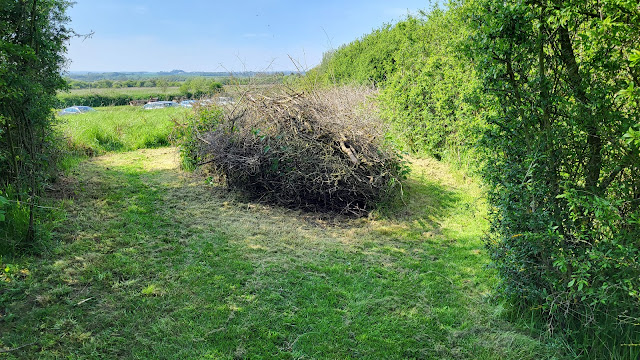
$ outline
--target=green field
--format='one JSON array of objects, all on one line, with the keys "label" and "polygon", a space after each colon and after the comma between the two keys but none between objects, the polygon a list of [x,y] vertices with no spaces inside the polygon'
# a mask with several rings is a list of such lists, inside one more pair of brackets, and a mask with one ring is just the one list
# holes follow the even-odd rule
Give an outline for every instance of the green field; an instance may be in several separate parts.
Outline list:
[{"label": "green field", "polygon": [[95,112],[75,115],[58,116],[56,127],[61,133],[64,138],[68,148],[77,154],[92,155],[104,154],[109,151],[125,151],[162,146],[167,146],[169,142],[168,138],[174,126],[172,119],[181,117],[190,110],[185,108],[172,108],[145,110],[140,106],[97,107]]},{"label": "green field", "polygon": [[548,346],[503,319],[501,306],[492,303],[489,295],[497,279],[486,268],[488,261],[481,239],[487,228],[485,199],[479,185],[434,160],[413,160],[413,173],[406,186],[405,206],[374,212],[369,218],[353,219],[294,211],[249,202],[221,188],[207,186],[202,178],[178,170],[179,154],[173,147],[107,154],[81,163],[66,180],[73,197],[62,203],[68,217],[61,219],[53,236],[61,243],[44,256],[2,265],[10,270],[3,273],[0,349],[12,350],[0,355],[7,359],[104,358],[143,359],[494,359],[559,359]]},{"label": "green field", "polygon": [[83,96],[92,94],[103,95],[113,95],[126,94],[146,96],[146,95],[163,94],[179,94],[179,87],[169,87],[165,88],[157,87],[131,87],[129,88],[110,88],[88,89],[72,89],[67,92],[61,92],[59,96],[63,97],[67,94],[72,95],[79,95]]}]

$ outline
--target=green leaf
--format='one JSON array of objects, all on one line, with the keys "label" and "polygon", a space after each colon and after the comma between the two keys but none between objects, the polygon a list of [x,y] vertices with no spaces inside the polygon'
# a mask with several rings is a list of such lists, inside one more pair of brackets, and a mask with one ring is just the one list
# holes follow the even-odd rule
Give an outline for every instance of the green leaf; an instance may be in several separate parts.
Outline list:
[{"label": "green leaf", "polygon": [[572,279],[567,285],[567,287],[572,287],[574,285],[575,281],[575,279]]},{"label": "green leaf", "polygon": [[632,66],[636,66],[640,61],[640,50],[633,50],[629,56],[629,60]]}]

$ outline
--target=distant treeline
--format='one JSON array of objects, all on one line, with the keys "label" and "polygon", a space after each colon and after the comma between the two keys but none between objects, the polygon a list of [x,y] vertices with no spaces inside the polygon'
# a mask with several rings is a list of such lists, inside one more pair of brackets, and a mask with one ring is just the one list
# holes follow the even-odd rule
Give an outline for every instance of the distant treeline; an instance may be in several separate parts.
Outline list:
[{"label": "distant treeline", "polygon": [[196,73],[185,73],[189,75],[173,75],[149,77],[134,74],[127,77],[122,73],[112,73],[96,75],[90,74],[83,76],[66,77],[68,85],[70,89],[94,89],[143,87],[156,88],[180,87],[187,83],[194,81],[198,82],[205,81],[214,82],[224,85],[270,84],[279,84],[284,82],[287,78],[299,76],[296,74],[286,74],[280,71],[279,73],[261,74],[255,74],[250,78],[246,72],[241,76],[211,77],[213,76],[192,76]]},{"label": "distant treeline", "polygon": [[186,96],[178,92],[163,93],[155,92],[149,92],[147,93],[116,93],[100,94],[96,93],[84,94],[76,94],[64,93],[58,95],[58,107],[62,108],[79,105],[95,107],[110,106],[116,106],[129,105],[130,101],[156,99],[160,101],[168,101],[182,98]]},{"label": "distant treeline", "polygon": [[[105,85],[105,88],[114,88],[114,91],[94,93],[81,91],[81,93],[62,93],[58,95],[59,105],[60,108],[77,105],[82,105],[95,107],[128,105],[131,101],[138,100],[148,100],[155,97],[159,100],[173,100],[183,98],[199,98],[212,96],[221,92],[223,88],[222,83],[210,78],[199,77],[186,80],[186,81],[178,83],[179,87],[176,92],[175,86],[169,91],[170,82],[161,80],[152,82],[151,80],[141,81],[145,84],[134,86],[137,87],[149,87],[149,91],[127,91],[128,86],[114,86],[114,84],[128,83],[129,82],[136,83],[132,80],[128,80],[123,82],[112,82],[109,80],[100,80],[96,82]],[[109,81],[111,86],[107,86]]]},{"label": "distant treeline", "polygon": [[66,74],[66,78],[69,80],[91,83],[97,82],[101,80],[109,80],[114,82],[141,81],[156,81],[163,79],[169,82],[177,82],[186,81],[187,79],[203,77],[208,78],[214,78],[218,81],[223,83],[227,81],[232,83],[241,79],[270,78],[279,78],[298,73],[289,71],[269,72],[264,73],[254,72],[186,72],[179,70],[174,70],[169,72],[106,72],[102,73],[92,72],[73,72]]},{"label": "distant treeline", "polygon": [[177,87],[181,85],[181,82],[177,81],[169,81],[163,78],[151,78],[146,80],[112,80],[104,79],[93,81],[87,81],[67,79],[68,84],[70,89],[94,89],[117,88],[146,87]]}]

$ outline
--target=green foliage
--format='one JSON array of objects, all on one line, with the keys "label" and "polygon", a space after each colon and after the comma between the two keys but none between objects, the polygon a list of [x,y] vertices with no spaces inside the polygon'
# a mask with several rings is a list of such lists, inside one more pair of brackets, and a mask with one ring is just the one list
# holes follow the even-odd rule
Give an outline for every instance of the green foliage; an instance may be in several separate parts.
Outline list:
[{"label": "green foliage", "polygon": [[638,358],[640,335],[637,327],[640,303],[639,239],[640,159],[634,124],[638,124],[637,98],[638,70],[635,64],[635,50],[640,44],[640,11],[632,2],[613,0],[596,2],[580,1],[562,5],[549,1],[534,3],[486,0],[478,2],[472,15],[477,31],[471,43],[488,99],[493,103],[490,111],[485,112],[489,126],[482,141],[487,157],[485,178],[490,188],[491,228],[487,246],[501,277],[501,294],[519,308],[537,310],[551,327],[563,330],[576,356],[595,358]]},{"label": "green foliage", "polygon": [[184,81],[180,87],[180,92],[184,95],[190,98],[200,98],[208,96],[212,96],[222,91],[222,84],[214,79],[203,78],[191,78]]},{"label": "green foliage", "polygon": [[18,216],[13,216],[11,211],[7,212],[6,219],[2,224],[3,228],[22,229],[12,235],[28,244],[36,244],[36,221],[35,214],[39,195],[53,168],[54,162],[51,130],[52,110],[55,104],[55,92],[65,86],[61,74],[65,59],[63,55],[66,44],[73,32],[66,26],[69,20],[65,12],[70,3],[62,0],[45,0],[29,2],[22,0],[8,0],[0,3],[0,89],[0,172],[0,190],[6,191],[11,188],[15,193],[15,198],[27,215],[26,230],[16,223]]},{"label": "green foliage", "polygon": [[479,80],[469,60],[462,60],[460,54],[460,44],[469,36],[470,32],[464,18],[463,8],[453,6],[446,11],[437,8],[419,19],[411,18],[396,25],[397,30],[406,35],[394,56],[397,71],[390,74],[381,91],[381,105],[385,115],[393,125],[394,137],[402,142],[409,151],[420,152],[455,163],[461,166],[476,162],[477,158],[473,153],[483,122],[478,113],[474,96],[479,86]]},{"label": "green foliage", "polygon": [[59,93],[57,96],[58,102],[57,107],[62,108],[79,105],[95,107],[117,106],[129,105],[130,101],[141,100],[148,100],[153,98],[162,101],[168,101],[182,98],[186,95],[174,87],[170,92],[167,88],[164,92],[161,88],[123,88],[121,89],[110,89],[106,91],[98,90],[83,90]]},{"label": "green foliage", "polygon": [[430,155],[472,170],[476,169],[479,156],[474,149],[484,123],[479,110],[477,92],[481,83],[470,59],[463,60],[460,51],[462,42],[469,38],[471,31],[466,20],[466,7],[452,2],[446,10],[437,7],[416,17],[410,17],[393,25],[386,25],[366,36],[325,55],[321,64],[306,75],[308,80],[322,84],[334,84],[349,83],[372,84],[380,88],[380,105],[384,116],[392,126],[391,137],[396,144],[408,151]]},{"label": "green foliage", "polygon": [[209,106],[197,106],[194,111],[185,116],[180,120],[176,120],[174,129],[171,138],[173,143],[178,146],[180,150],[182,167],[187,170],[194,170],[198,164],[203,160],[200,156],[201,137],[206,133],[215,130],[224,118],[223,109],[214,105]]},{"label": "green foliage", "polygon": [[6,219],[6,207],[9,203],[9,201],[4,196],[0,195],[0,222],[4,222]]},{"label": "green foliage", "polygon": [[[59,93],[57,107],[61,108],[78,105],[82,105],[95,107],[128,105],[131,101],[155,99],[166,101],[187,98],[201,98],[214,96],[222,91],[223,85],[214,79],[199,77],[190,78],[183,82],[170,82],[164,79],[155,80],[155,79],[138,81],[128,80],[122,83],[114,82],[112,86],[103,86],[96,84],[100,87],[78,87],[77,82],[72,83],[72,91]],[[100,84],[111,80],[99,80]]]},{"label": "green foliage", "polygon": [[307,73],[307,77],[316,78],[319,83],[328,84],[352,84],[350,83],[381,85],[386,81],[388,77],[396,71],[394,55],[398,50],[403,38],[413,34],[405,34],[402,27],[385,25],[379,29],[337,49],[324,54],[322,64]]},{"label": "green foliage", "polygon": [[11,186],[7,186],[4,191],[0,196],[0,255],[6,255],[26,252],[36,244],[30,244],[26,239],[24,235],[29,231],[30,221],[30,208],[27,203],[20,201],[16,190]]}]

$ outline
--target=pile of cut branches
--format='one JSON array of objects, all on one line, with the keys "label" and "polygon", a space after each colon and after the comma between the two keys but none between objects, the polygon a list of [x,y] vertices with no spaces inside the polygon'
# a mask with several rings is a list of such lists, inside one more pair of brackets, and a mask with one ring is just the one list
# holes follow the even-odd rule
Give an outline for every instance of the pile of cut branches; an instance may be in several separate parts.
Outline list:
[{"label": "pile of cut branches", "polygon": [[385,130],[371,99],[372,91],[365,88],[346,87],[309,93],[300,93],[284,90],[272,94],[246,93],[233,108],[226,109],[225,115],[213,129],[196,137],[201,141],[197,158],[231,187],[240,189],[252,197],[292,208],[331,211],[360,215],[364,214],[380,203],[401,193],[401,181],[407,171],[397,153],[384,145]]}]

